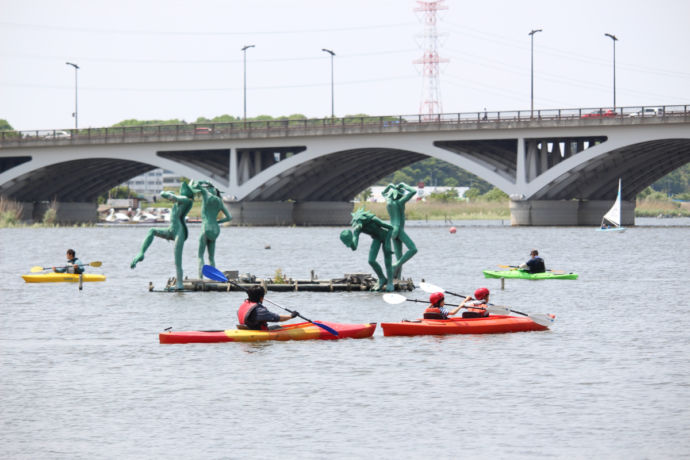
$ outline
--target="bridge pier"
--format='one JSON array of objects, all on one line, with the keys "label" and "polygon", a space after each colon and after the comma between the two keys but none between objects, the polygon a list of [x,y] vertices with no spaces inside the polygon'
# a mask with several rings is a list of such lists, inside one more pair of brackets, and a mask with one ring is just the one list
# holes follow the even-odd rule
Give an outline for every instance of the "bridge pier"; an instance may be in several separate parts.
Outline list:
[{"label": "bridge pier", "polygon": [[[90,223],[94,223],[98,222],[97,204],[88,202],[56,202],[56,222],[62,224]],[[54,204],[51,202],[22,202],[22,213],[21,220],[30,223],[38,223],[42,222],[46,211]]]},{"label": "bridge pier", "polygon": [[269,202],[250,201],[246,202],[232,202],[226,203],[229,210],[233,217],[230,225],[265,226],[289,226],[293,225],[306,226],[349,226],[353,207],[352,202],[307,202],[275,201]]},{"label": "bridge pier", "polygon": [[[516,226],[596,226],[600,225],[603,216],[614,203],[610,200],[514,200],[510,200],[511,225]],[[635,203],[623,200],[621,204],[621,218],[623,226],[634,225],[634,215]]]}]

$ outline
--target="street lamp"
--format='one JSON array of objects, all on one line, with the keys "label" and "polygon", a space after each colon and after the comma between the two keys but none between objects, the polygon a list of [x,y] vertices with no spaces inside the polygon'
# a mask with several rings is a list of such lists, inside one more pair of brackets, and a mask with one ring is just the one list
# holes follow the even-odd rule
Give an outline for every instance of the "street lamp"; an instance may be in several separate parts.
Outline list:
[{"label": "street lamp", "polygon": [[614,112],[616,109],[616,46],[616,42],[619,39],[614,35],[607,33],[603,34],[612,39],[613,43],[613,106]]},{"label": "street lamp", "polygon": [[73,114],[73,116],[75,119],[75,130],[79,129],[78,128],[78,93],[77,88],[78,78],[77,76],[79,67],[76,63],[66,62],[66,66],[67,65],[74,67],[75,71],[75,110]]},{"label": "street lamp", "polygon": [[533,56],[534,54],[533,49],[534,39],[534,35],[539,32],[542,32],[542,29],[536,29],[531,31],[528,35],[530,35],[531,39],[531,117],[533,117],[534,99],[534,90],[533,92],[534,84],[534,61]]},{"label": "street lamp", "polygon": [[255,47],[255,45],[246,45],[240,50],[243,52],[244,58],[243,56],[244,70],[244,116],[243,118],[245,122],[246,120],[246,51],[247,49]]},{"label": "street lamp", "polygon": [[329,53],[331,56],[331,96],[332,114],[332,118],[334,118],[334,81],[333,74],[334,76],[333,67],[333,59],[335,55],[335,54],[332,50],[326,49],[322,49],[322,51]]}]

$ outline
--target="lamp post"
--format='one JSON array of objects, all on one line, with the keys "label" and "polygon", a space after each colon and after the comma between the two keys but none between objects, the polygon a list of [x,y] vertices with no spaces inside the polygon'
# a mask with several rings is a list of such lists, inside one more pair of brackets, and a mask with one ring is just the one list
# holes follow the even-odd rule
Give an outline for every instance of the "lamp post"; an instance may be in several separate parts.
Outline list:
[{"label": "lamp post", "polygon": [[334,118],[334,80],[333,76],[334,74],[333,67],[333,59],[335,55],[335,54],[332,50],[326,49],[325,48],[321,50],[323,51],[330,54],[331,56],[331,94],[332,118]]},{"label": "lamp post", "polygon": [[616,42],[619,39],[614,35],[607,33],[603,34],[612,39],[613,43],[613,106],[614,112],[616,109],[616,46]]},{"label": "lamp post", "polygon": [[77,86],[78,81],[78,77],[77,76],[79,67],[76,63],[66,62],[66,66],[67,65],[74,67],[75,71],[75,110],[73,114],[73,116],[75,119],[75,130],[78,130],[78,89],[77,91],[78,85]]},{"label": "lamp post", "polygon": [[244,73],[244,111],[243,120],[246,121],[246,51],[247,49],[255,47],[255,45],[247,45],[242,48],[243,55]]},{"label": "lamp post", "polygon": [[533,117],[534,101],[534,90],[533,92],[534,84],[534,60],[533,58],[534,54],[533,49],[534,39],[534,35],[539,32],[542,32],[542,29],[534,29],[528,34],[531,38],[531,118]]}]

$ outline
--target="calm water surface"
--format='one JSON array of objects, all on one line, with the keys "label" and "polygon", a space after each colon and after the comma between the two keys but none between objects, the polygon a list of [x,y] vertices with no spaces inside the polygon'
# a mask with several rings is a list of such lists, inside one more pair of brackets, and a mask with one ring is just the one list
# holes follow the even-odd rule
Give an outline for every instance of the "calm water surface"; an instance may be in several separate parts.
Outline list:
[{"label": "calm water surface", "polygon": [[[0,450],[3,458],[326,458],[688,458],[690,454],[690,219],[638,220],[639,226],[617,235],[602,234],[590,228],[512,228],[496,222],[457,223],[458,233],[451,235],[446,224],[409,223],[408,231],[420,251],[405,267],[404,275],[419,283],[422,279],[460,293],[470,293],[482,285],[490,288],[493,302],[528,312],[557,314],[552,331],[478,336],[385,338],[379,328],[373,339],[247,344],[159,345],[157,333],[170,326],[177,330],[233,328],[237,309],[244,297],[241,293],[148,293],[148,281],[161,288],[174,272],[171,244],[157,239],[135,271],[128,268],[146,233],[145,228],[0,229],[0,394]],[[308,278],[312,268],[321,279],[371,271],[366,262],[369,239],[364,235],[360,249],[354,253],[338,242],[339,228],[226,228],[218,241],[217,260],[220,267],[271,277],[278,268],[292,278]],[[315,319],[343,322],[387,322],[420,317],[422,304],[387,305],[377,293],[269,293],[269,298]],[[106,283],[87,283],[80,293],[75,284],[28,285],[19,277],[32,266],[59,264],[70,246],[84,262],[102,260]],[[481,270],[525,261],[531,248],[539,248],[550,268],[579,272],[577,281],[542,281],[508,280],[502,292],[499,280],[484,280]],[[198,227],[192,227],[184,258],[187,274],[194,277]],[[429,296],[419,289],[407,296],[420,299]]]}]

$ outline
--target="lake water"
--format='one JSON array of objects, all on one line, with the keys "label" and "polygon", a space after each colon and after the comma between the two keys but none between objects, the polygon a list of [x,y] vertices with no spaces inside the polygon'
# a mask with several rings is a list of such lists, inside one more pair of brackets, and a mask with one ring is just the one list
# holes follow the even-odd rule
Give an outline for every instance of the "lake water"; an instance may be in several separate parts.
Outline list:
[{"label": "lake water", "polygon": [[[430,337],[383,337],[380,327],[371,340],[159,345],[157,334],[167,327],[182,330],[233,328],[242,292],[149,293],[148,281],[160,288],[174,272],[171,243],[157,239],[135,271],[128,268],[146,233],[146,227],[27,229],[0,229],[0,395],[0,453],[8,459],[61,458],[395,458],[615,458],[626,459],[689,458],[690,450],[690,219],[638,219],[638,225],[622,234],[604,234],[591,228],[515,228],[496,222],[455,222],[458,232],[450,235],[447,224],[410,222],[407,229],[420,251],[405,267],[404,276],[433,283],[459,293],[471,293],[482,285],[492,290],[492,302],[530,313],[554,313],[558,319],[550,331],[493,335]],[[370,238],[364,235],[355,253],[338,242],[339,228],[262,228],[224,228],[218,241],[217,262],[220,268],[272,277],[278,268],[292,278],[308,278],[312,268],[322,280],[350,273],[372,273],[366,262]],[[387,322],[420,317],[425,306],[411,302],[394,306],[384,303],[378,293],[269,293],[268,298],[298,310],[309,319],[342,322]],[[84,262],[103,260],[103,267],[88,270],[108,275],[106,283],[86,283],[82,292],[73,284],[25,284],[19,276],[32,266],[60,264],[70,246]],[[538,248],[549,268],[579,272],[578,281],[507,280],[503,291],[498,280],[484,280],[481,270],[526,261],[531,248]],[[192,227],[184,256],[185,273],[194,278],[198,227]],[[426,299],[429,295],[417,288],[408,298]]]}]

